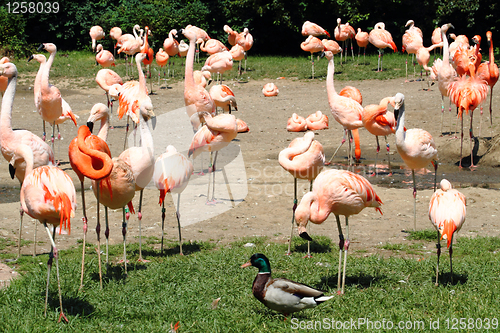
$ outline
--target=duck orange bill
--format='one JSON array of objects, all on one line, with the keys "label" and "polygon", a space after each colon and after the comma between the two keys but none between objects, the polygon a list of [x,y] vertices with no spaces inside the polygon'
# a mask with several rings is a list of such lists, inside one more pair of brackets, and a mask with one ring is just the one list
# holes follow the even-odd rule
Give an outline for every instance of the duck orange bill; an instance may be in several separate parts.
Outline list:
[{"label": "duck orange bill", "polygon": [[247,267],[252,266],[251,261],[249,261],[240,266],[240,268],[244,268]]}]

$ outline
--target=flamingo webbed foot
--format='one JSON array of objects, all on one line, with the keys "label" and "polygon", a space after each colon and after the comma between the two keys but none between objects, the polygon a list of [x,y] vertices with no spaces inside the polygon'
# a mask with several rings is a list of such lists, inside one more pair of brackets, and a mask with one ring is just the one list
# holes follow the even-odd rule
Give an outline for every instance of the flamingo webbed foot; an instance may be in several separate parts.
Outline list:
[{"label": "flamingo webbed foot", "polygon": [[59,316],[58,323],[61,322],[61,319],[64,319],[66,323],[69,323],[69,321],[63,312],[61,311],[60,315]]}]

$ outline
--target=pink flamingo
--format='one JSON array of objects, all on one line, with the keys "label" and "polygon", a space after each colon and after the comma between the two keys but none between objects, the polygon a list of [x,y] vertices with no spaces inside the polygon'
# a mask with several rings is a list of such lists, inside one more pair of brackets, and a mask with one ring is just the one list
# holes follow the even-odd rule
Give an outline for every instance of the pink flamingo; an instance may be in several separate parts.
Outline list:
[{"label": "pink flamingo", "polygon": [[305,120],[307,125],[307,129],[312,130],[319,130],[328,129],[329,127],[329,123],[328,116],[324,114],[320,111],[316,111],[316,112],[308,116]]},{"label": "pink flamingo", "polygon": [[[312,182],[321,171],[323,167],[325,159],[322,145],[316,140],[314,140],[314,132],[309,131],[301,138],[297,138],[292,141],[289,146],[280,152],[278,158],[280,165],[294,177],[294,202],[293,207],[291,236],[289,242],[287,255],[291,255],[291,245],[293,234],[293,229],[295,218],[295,211],[297,207],[297,178],[309,180],[312,188]],[[311,257],[310,252],[310,246],[308,242],[308,250],[307,257]]]},{"label": "pink flamingo", "polygon": [[98,43],[97,47],[96,62],[103,67],[106,67],[115,66],[115,61],[114,57],[112,53],[106,50],[104,50],[102,45]]},{"label": "pink flamingo", "polygon": [[[497,83],[499,76],[499,71],[498,67],[495,63],[494,56],[494,51],[492,37],[492,32],[488,31],[486,34],[489,47],[489,61],[484,63],[480,64],[477,70],[477,76],[481,79],[486,81],[490,87],[490,103],[489,107],[490,115],[490,123],[492,126],[492,100],[493,86]],[[482,116],[482,110],[481,113]]]},{"label": "pink flamingo", "polygon": [[[141,51],[143,43],[142,37],[137,34],[137,30],[141,28],[138,24],[133,27],[133,34],[125,34],[121,36],[116,44],[116,47],[119,47],[118,54],[123,52],[127,55],[133,56],[137,53]],[[128,75],[128,65],[127,66],[127,77]],[[128,59],[127,59],[125,64],[128,64]],[[131,72],[133,69],[131,67]]]},{"label": "pink flamingo", "polygon": [[190,160],[186,158],[183,154],[177,152],[174,146],[170,145],[166,147],[166,152],[162,154],[156,159],[155,166],[155,171],[153,177],[156,186],[160,191],[159,204],[162,205],[162,229],[161,252],[163,254],[164,223],[165,217],[165,199],[166,193],[177,193],[177,206],[176,215],[178,226],[180,255],[183,255],[180,218],[179,209],[180,211],[180,195],[187,185],[193,171],[193,166]]},{"label": "pink flamingo", "polygon": [[199,44],[204,41],[209,40],[210,38],[206,31],[196,26],[191,25],[187,25],[185,29],[183,30],[191,30],[195,35],[195,39],[196,49],[195,58],[198,63],[199,61]]},{"label": "pink flamingo", "polygon": [[[413,55],[417,53],[417,52],[423,45],[423,35],[422,30],[415,26],[413,20],[408,20],[405,27],[409,27],[405,32],[402,38],[402,51],[408,54],[412,54],[412,60],[414,67],[414,77],[415,75],[415,64],[413,61]],[[406,82],[408,82],[408,72],[407,68],[408,58],[407,54],[406,63]]]},{"label": "pink flamingo", "polygon": [[[118,41],[121,36],[122,36],[122,32],[121,28],[117,27],[112,27],[109,33],[110,37],[116,41]],[[114,55],[116,55],[116,48],[114,48]]]},{"label": "pink flamingo", "polygon": [[[54,153],[50,146],[46,143],[41,138],[26,130],[13,130],[12,125],[12,120],[13,104],[16,90],[18,74],[16,66],[13,63],[7,62],[0,65],[0,77],[8,79],[8,83],[2,100],[0,118],[0,146],[3,157],[10,163],[14,156],[18,145],[27,145],[31,150],[33,158],[33,167],[36,168],[50,164],[55,165]],[[25,161],[21,160],[15,160],[13,166],[15,170],[14,174],[11,173],[11,177],[16,177],[21,184],[25,178],[27,165]],[[21,257],[20,256],[21,236],[22,226],[23,211],[21,208],[20,213],[20,220],[18,250],[17,258]],[[36,250],[36,240],[32,255],[35,256]],[[35,239],[36,237],[36,224],[35,226]]]},{"label": "pink flamingo", "polygon": [[[441,27],[437,27],[433,30],[432,34],[431,39],[432,44],[438,44],[442,42],[443,42],[443,40],[441,34]],[[434,51],[434,56],[435,54],[435,49]],[[442,49],[442,46],[441,47]]]},{"label": "pink flamingo", "polygon": [[312,79],[314,79],[314,62],[313,53],[322,52],[325,48],[321,40],[316,37],[310,35],[305,41],[301,43],[301,49],[304,51],[309,52],[311,53],[312,73]]},{"label": "pink flamingo", "polygon": [[362,28],[358,28],[355,37],[358,47],[358,61],[359,63],[360,49],[363,48],[364,52],[364,63],[366,63],[365,58],[366,47],[368,46],[369,42],[369,36],[368,32],[365,32],[360,29]]},{"label": "pink flamingo", "polygon": [[481,41],[481,37],[479,35],[475,35],[471,40],[475,43],[474,48],[464,44],[459,45],[455,52],[453,56],[453,63],[457,72],[458,76],[467,75],[474,76],[481,62],[482,57],[479,46]]},{"label": "pink flamingo", "polygon": [[222,84],[223,85],[215,85],[211,87],[209,92],[216,106],[216,107],[220,107],[223,109],[223,113],[227,111],[230,115],[233,107],[237,112],[237,104],[235,96],[232,90],[226,85]]},{"label": "pink flamingo", "polygon": [[227,114],[221,114],[214,117],[208,112],[202,112],[201,115],[204,119],[205,123],[195,134],[192,140],[189,150],[188,156],[189,158],[192,154],[194,159],[203,151],[212,152],[216,152],[215,156],[212,164],[212,154],[209,169],[210,170],[213,178],[212,200],[209,199],[210,185],[210,176],[209,179],[207,198],[207,204],[213,204],[218,202],[214,199],[215,189],[215,177],[214,173],[216,169],[217,152],[227,146],[237,135],[237,125],[235,115]]},{"label": "pink flamingo", "polygon": [[263,93],[265,97],[271,97],[276,96],[279,94],[279,90],[277,86],[273,83],[269,83],[265,84],[262,90],[262,94]]},{"label": "pink flamingo", "polygon": [[369,42],[378,48],[379,56],[377,71],[382,71],[382,65],[383,49],[387,48],[387,47],[391,48],[395,52],[397,52],[397,47],[393,41],[392,36],[385,28],[385,24],[382,22],[380,22],[375,25],[373,30],[370,31],[369,36]]},{"label": "pink flamingo", "polygon": [[302,26],[301,35],[306,36],[311,35],[316,37],[325,35],[329,37],[330,37],[330,35],[327,31],[317,24],[313,23],[309,21],[305,21]]},{"label": "pink flamingo", "polygon": [[461,35],[457,36],[453,34],[448,35],[454,40],[449,46],[449,60],[453,62],[454,57],[455,53],[459,47],[463,47],[467,48],[471,45],[469,45],[469,40],[466,35]]},{"label": "pink flamingo", "polygon": [[211,83],[212,79],[211,78],[211,73],[208,71],[194,71],[193,73],[193,77],[196,85],[199,85],[203,87],[204,88]]},{"label": "pink flamingo", "polygon": [[233,65],[233,60],[230,51],[222,51],[224,52],[219,52],[211,55],[207,58],[204,65],[201,70],[204,71],[208,71],[212,73],[216,73],[220,76],[219,83],[223,82],[222,81],[222,77],[223,73],[231,69]]},{"label": "pink flamingo", "polygon": [[[179,42],[175,39],[177,36],[177,31],[176,29],[172,29],[169,33],[167,38],[164,40],[163,45],[163,50],[167,53],[170,58],[171,56],[173,61],[174,56],[179,54]],[[168,65],[167,76],[170,76],[170,62],[168,62]],[[172,69],[172,77],[174,73]],[[174,62],[172,61],[172,65],[174,65]]]},{"label": "pink flamingo", "polygon": [[246,122],[240,119],[236,119],[237,127],[237,131],[238,133],[242,133],[249,132],[249,128]]},{"label": "pink flamingo", "polygon": [[327,39],[322,39],[321,41],[324,47],[324,51],[331,51],[334,55],[339,53],[342,52],[342,49],[336,41]]},{"label": "pink flamingo", "polygon": [[437,257],[436,280],[435,285],[438,286],[439,270],[439,260],[441,252],[441,245],[440,243],[443,238],[447,241],[447,246],[449,250],[450,259],[451,283],[453,283],[452,254],[452,244],[454,233],[460,230],[466,218],[466,197],[458,191],[452,188],[451,184],[448,180],[444,179],[440,181],[440,188],[432,195],[429,206],[429,218],[436,229],[438,234],[437,253]]},{"label": "pink flamingo", "polygon": [[[54,166],[41,166],[34,169],[34,159],[32,149],[27,145],[21,144],[17,146],[12,162],[8,165],[12,169],[14,160],[23,160],[26,165],[26,175],[21,187],[20,200],[23,211],[33,218],[38,220],[43,224],[51,242],[51,249],[47,266],[48,271],[46,288],[45,307],[45,318],[47,315],[48,291],[53,258],[55,258],[57,280],[59,296],[60,313],[58,322],[63,319],[69,322],[63,311],[62,297],[60,285],[58,258],[58,252],[54,240],[56,232],[56,226],[59,226],[60,234],[62,229],[71,230],[71,224],[70,219],[74,217],[76,206],[76,192],[71,178],[62,170]],[[52,224],[52,232],[49,228],[47,224]]]},{"label": "pink flamingo", "polygon": [[386,97],[380,101],[379,105],[369,105],[364,108],[363,113],[363,125],[371,134],[375,135],[377,144],[375,163],[374,169],[376,169],[371,176],[377,175],[377,164],[378,154],[380,150],[380,146],[378,136],[384,136],[386,142],[389,171],[389,176],[392,175],[392,171],[390,161],[390,154],[389,156],[390,147],[387,141],[387,135],[395,134],[396,120],[393,113],[387,111],[388,102],[395,106],[394,97]]},{"label": "pink flamingo", "polygon": [[[335,90],[334,83],[334,74],[335,68],[334,66],[333,55],[330,51],[324,53],[326,58],[329,60],[328,64],[326,84],[329,105],[334,119],[342,125],[344,129],[344,136],[342,141],[330,160],[333,158],[338,150],[345,143],[345,134],[347,130],[351,131],[359,128],[363,126],[362,120],[363,108],[359,102],[351,98],[339,95]],[[349,146],[348,150],[349,160],[349,166],[351,162],[351,142],[349,139]]]},{"label": "pink flamingo", "polygon": [[[380,206],[383,203],[374,190],[372,186],[364,177],[349,171],[334,169],[329,169],[321,172],[314,181],[312,191],[305,194],[297,207],[295,214],[295,220],[297,224],[299,236],[307,240],[313,241],[306,231],[308,221],[318,224],[323,223],[332,212],[335,216],[339,233],[339,242],[338,293],[343,294],[345,285],[345,274],[348,248],[350,244],[348,218],[352,215],[358,214],[366,207],[373,207],[381,213]],[[346,238],[344,239],[339,215],[345,215],[346,233]],[[342,251],[344,251],[342,282],[341,279]]]},{"label": "pink flamingo", "polygon": [[105,36],[105,34],[101,26],[94,26],[92,27],[91,28],[89,34],[92,40],[92,48],[93,52],[95,51],[96,47],[96,41],[99,40],[103,39]]},{"label": "pink flamingo", "polygon": [[[352,40],[355,36],[356,33],[354,29],[349,23],[343,24],[341,24],[341,20],[339,17],[337,20],[337,25],[334,31],[335,39],[342,42],[346,53],[345,57],[347,57],[347,49],[348,48],[344,47],[346,43],[346,39],[351,41],[351,50],[353,61],[354,59]],[[341,54],[341,66],[342,64],[342,52]]]},{"label": "pink flamingo", "polygon": [[181,31],[189,41],[189,50],[186,59],[184,90],[184,99],[187,113],[195,132],[197,131],[204,118],[199,115],[202,112],[208,112],[215,115],[215,104],[208,91],[203,87],[195,83],[193,71],[195,52],[195,45],[197,38],[197,30],[192,28],[187,27]]},{"label": "pink flamingo", "polygon": [[[169,61],[170,56],[169,55],[167,52],[165,52],[163,48],[160,48],[157,53],[156,52],[155,58],[157,65],[163,68]],[[158,85],[160,85],[160,83],[161,73],[158,73]],[[164,74],[165,76],[165,71]]]},{"label": "pink flamingo", "polygon": [[233,60],[238,61],[239,61],[238,70],[238,75],[241,75],[241,59],[242,61],[245,57],[245,53],[244,49],[241,45],[237,44],[236,44],[228,51],[230,52],[233,59]]},{"label": "pink flamingo", "polygon": [[101,69],[96,75],[96,82],[99,86],[99,87],[105,91],[107,99],[107,105],[111,110],[112,114],[113,100],[114,99],[110,99],[110,90],[111,86],[116,85],[114,84],[122,85],[123,83],[122,79],[117,73],[110,69]]},{"label": "pink flamingo", "polygon": [[179,57],[186,57],[189,49],[189,44],[185,43],[184,40],[181,40],[179,44]]},{"label": "pink flamingo", "polygon": [[245,52],[245,59],[244,72],[246,73],[247,64],[246,63],[248,52],[252,47],[254,42],[253,37],[249,32],[249,28],[244,28],[244,31],[238,35],[236,39],[236,43],[243,47],[243,48]]},{"label": "pink flamingo", "polygon": [[425,168],[429,163],[433,164],[435,171],[435,185],[438,164],[437,162],[438,152],[431,134],[422,129],[405,129],[405,114],[404,95],[400,93],[397,93],[394,101],[395,105],[394,110],[397,121],[396,134],[396,145],[398,152],[405,163],[412,171],[414,206],[414,230],[416,230],[416,197],[417,193],[415,177],[415,170]]},{"label": "pink flamingo", "polygon": [[236,40],[238,36],[238,32],[234,30],[227,25],[225,25],[224,24],[223,29],[228,35],[228,43],[232,46],[236,45]]},{"label": "pink flamingo", "polygon": [[225,51],[229,51],[229,49],[220,41],[216,39],[208,39],[210,40],[203,41],[200,46],[200,50],[209,54],[210,55],[212,55],[216,53]]},{"label": "pink flamingo", "polygon": [[302,132],[307,130],[307,124],[304,118],[300,116],[295,113],[293,113],[291,117],[288,119],[287,124],[287,128],[286,126],[287,131],[292,132]]},{"label": "pink flamingo", "polygon": [[[61,94],[58,88],[49,83],[49,73],[57,51],[56,45],[49,43],[40,44],[39,50],[44,49],[50,53],[49,59],[43,67],[43,71],[40,80],[40,94],[38,98],[40,102],[37,106],[39,112],[43,120],[49,122],[53,126],[52,145],[54,144],[55,123],[62,115],[64,119],[71,119],[77,127],[76,118],[69,105],[61,96]],[[45,134],[45,127],[44,129],[44,136]]]},{"label": "pink flamingo", "polygon": [[[426,72],[432,71],[432,68],[427,66],[430,60],[430,51],[434,50],[435,48],[442,47],[444,43],[440,43],[438,44],[434,44],[429,47],[425,47],[423,46],[417,50],[416,54],[415,54],[417,62]],[[422,70],[421,73],[421,80],[423,80],[422,77]]]}]

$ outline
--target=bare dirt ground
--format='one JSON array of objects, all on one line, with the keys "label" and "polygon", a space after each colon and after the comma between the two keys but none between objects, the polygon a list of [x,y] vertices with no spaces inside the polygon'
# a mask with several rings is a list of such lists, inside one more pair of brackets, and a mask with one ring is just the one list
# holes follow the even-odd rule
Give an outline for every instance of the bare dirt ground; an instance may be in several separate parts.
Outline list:
[{"label": "bare dirt ground", "polygon": [[[305,117],[319,109],[330,117],[330,129],[316,132],[316,139],[321,142],[328,160],[341,140],[343,131],[340,125],[331,117],[324,80],[301,81],[271,78],[266,80],[241,83],[230,80],[224,81],[234,90],[238,103],[238,110],[233,114],[247,122],[251,132],[241,134],[219,157],[217,165],[216,198],[222,202],[213,206],[205,205],[208,177],[198,175],[202,157],[205,173],[208,165],[208,156],[200,157],[195,161],[195,172],[186,191],[181,198],[182,237],[184,241],[208,240],[225,243],[246,237],[267,236],[270,241],[286,244],[290,235],[293,198],[293,177],[281,168],[278,162],[278,154],[295,138],[304,134],[286,132],[287,119],[295,112]],[[496,167],[500,162],[497,145],[500,120],[498,114],[499,96],[494,96],[493,129],[489,127],[488,106],[485,102],[480,140],[476,142],[480,168],[471,172],[467,167],[459,172],[457,164],[460,140],[450,135],[440,136],[441,98],[436,85],[426,92],[427,82],[404,82],[403,78],[386,81],[371,80],[352,82],[336,82],[337,92],[346,85],[356,86],[363,93],[363,105],[376,104],[383,98],[400,92],[406,95],[407,128],[424,128],[432,134],[439,150],[440,164],[438,179],[447,178],[466,195],[468,200],[467,219],[458,237],[499,236],[500,171]],[[396,151],[394,136],[388,138],[391,147],[393,175],[388,177],[387,170],[376,177],[369,177],[375,156],[375,138],[362,128],[361,133],[362,163],[354,170],[367,177],[384,203],[382,207],[383,217],[371,208],[350,219],[350,236],[353,250],[363,250],[369,253],[378,251],[377,244],[404,242],[407,233],[401,231],[413,229],[413,207],[411,172],[405,168]],[[192,135],[189,123],[183,117],[183,82],[170,85],[168,89],[153,88],[155,94],[151,96],[159,122],[154,131],[156,156],[163,152],[168,144],[175,144],[180,151],[186,149]],[[19,183],[9,177],[7,161],[0,159],[0,236],[17,241],[19,214]],[[77,190],[78,206],[75,218],[71,222],[71,233],[55,237],[57,245],[61,250],[77,245],[77,240],[82,238],[81,207],[79,181],[68,164],[67,145],[77,132],[77,128],[68,122],[61,126],[63,141],[56,141],[56,157],[62,161],[61,166],[73,179]],[[42,124],[34,106],[32,88],[26,85],[18,87],[14,104],[13,127],[27,129],[41,136]],[[79,116],[78,125],[85,125],[92,104],[106,101],[105,94],[97,87],[78,90],[61,89],[62,95]],[[142,237],[161,237],[161,211],[158,202],[158,190],[152,185],[144,190]],[[424,174],[420,172],[418,176],[417,229],[432,229],[427,215],[429,199],[432,194],[433,173]],[[108,141],[114,157],[122,151],[125,132],[125,121],[114,116]],[[86,180],[85,187],[89,224],[88,241],[95,244],[96,200],[90,188],[90,181]],[[311,225],[310,235],[328,235],[336,244],[338,239],[334,215],[321,225]],[[168,199],[165,231],[168,239],[174,241],[178,238],[174,201]],[[110,244],[121,243],[121,211],[112,211],[110,215]],[[47,236],[37,221],[38,227],[38,253],[46,253],[51,249]],[[139,233],[137,215],[132,215],[128,225],[128,241],[137,242]],[[274,82],[280,89],[279,97],[265,98],[260,91],[266,82]],[[34,220],[25,216],[22,232],[23,239],[33,240]],[[332,167],[346,168],[346,146],[339,150]],[[444,132],[454,131],[456,119],[446,110]],[[299,180],[299,200],[308,189],[307,181]],[[480,111],[475,110],[474,134],[479,135]],[[22,247],[22,255],[32,254],[32,244]],[[384,145],[378,160],[387,166]],[[469,140],[464,141],[464,155],[469,156]],[[137,210],[139,198],[138,191],[133,203]],[[15,247],[5,249],[15,257]],[[469,119],[465,118],[466,139]],[[105,215],[101,207],[101,218]]]}]

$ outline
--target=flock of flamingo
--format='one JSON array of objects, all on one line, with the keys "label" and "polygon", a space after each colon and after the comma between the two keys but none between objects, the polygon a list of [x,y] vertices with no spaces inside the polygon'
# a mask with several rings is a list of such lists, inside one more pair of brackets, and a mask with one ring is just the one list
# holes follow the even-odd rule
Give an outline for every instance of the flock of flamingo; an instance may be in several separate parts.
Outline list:
[{"label": "flock of flamingo", "polygon": [[[193,172],[192,160],[204,152],[210,152],[209,172],[214,176],[218,151],[225,147],[241,132],[248,131],[246,124],[231,113],[232,108],[237,109],[236,98],[230,88],[221,82],[222,73],[231,69],[233,60],[243,60],[254,41],[247,28],[241,34],[224,25],[231,50],[218,40],[212,39],[200,28],[189,25],[180,31],[190,43],[177,42],[178,32],[173,28],[156,56],[148,43],[149,28],[134,27],[134,34],[123,34],[116,26],[109,33],[116,41],[117,52],[134,56],[139,79],[125,82],[111,68],[100,69],[96,76],[97,83],[106,92],[107,104],[98,103],[93,106],[86,125],[80,127],[69,146],[69,161],[80,182],[84,232],[80,289],[83,288],[86,232],[88,228],[84,186],[85,178],[90,179],[97,203],[105,206],[105,235],[107,248],[109,234],[108,209],[122,209],[123,260],[125,275],[127,271],[126,240],[128,219],[135,210],[132,200],[139,191],[138,222],[141,227],[143,190],[152,179],[160,192],[159,202],[162,206],[162,251],[166,192],[178,193],[178,201]],[[70,230],[70,220],[75,217],[77,202],[75,187],[70,177],[57,166],[54,151],[55,126],[69,119],[77,126],[77,119],[57,87],[49,83],[49,75],[57,50],[55,44],[45,43],[38,49],[50,52],[49,60],[41,53],[32,56],[40,65],[34,84],[34,102],[44,124],[43,139],[27,130],[12,130],[12,111],[18,76],[17,67],[6,58],[0,61],[0,87],[3,92],[0,123],[0,143],[3,156],[8,161],[11,175],[21,182],[19,246],[24,212],[43,224],[52,245],[48,265],[45,311],[46,313],[51,267],[54,258],[59,282],[58,255],[54,239],[57,227]],[[307,131],[303,137],[296,138],[278,156],[279,164],[294,177],[295,190],[292,221],[292,235],[295,224],[301,237],[311,241],[306,227],[309,221],[318,224],[324,222],[332,212],[336,218],[339,235],[338,293],[344,293],[346,264],[349,245],[349,216],[358,214],[366,207],[373,207],[380,212],[382,201],[366,178],[347,170],[325,169],[325,158],[322,145],[315,138],[314,131],[328,128],[328,117],[319,111],[305,119],[294,113],[286,125],[289,131]],[[378,137],[395,134],[397,151],[407,166],[412,170],[414,203],[416,196],[415,170],[425,168],[431,162],[437,170],[437,148],[431,135],[423,129],[405,129],[405,96],[400,93],[382,99],[378,105],[362,106],[362,96],[358,89],[348,86],[337,93],[334,84],[334,54],[343,51],[335,41],[326,39],[320,40],[316,36],[329,35],[327,31],[316,24],[308,21],[303,24],[302,34],[308,36],[301,48],[311,53],[313,78],[314,64],[313,53],[321,51],[328,60],[327,77],[327,97],[333,118],[344,128],[344,136],[337,150],[348,140],[349,165],[351,165],[351,138],[355,141],[355,159],[360,159],[358,128],[365,128],[377,138],[377,155],[380,149]],[[486,99],[488,86],[492,89],[498,78],[498,69],[494,63],[491,32],[487,33],[490,61],[482,64],[479,49],[480,35],[473,38],[477,46],[471,47],[463,36],[457,36],[453,45],[448,45],[447,32],[452,25],[446,24],[441,27],[436,45],[443,48],[443,59],[437,59],[431,68],[423,61],[424,67],[437,82],[443,98],[447,95],[458,108],[458,117],[470,113],[472,142],[472,111]],[[142,65],[149,66],[155,57],[160,66],[166,66],[174,55],[185,55],[184,102],[194,133],[187,157],[169,145],[166,152],[156,158],[150,126],[155,127],[155,116]],[[438,232],[438,242],[446,238],[451,260],[453,236],[461,227],[465,219],[465,197],[444,178],[430,200],[429,217]],[[107,142],[114,99],[120,103],[117,112],[120,119],[125,116],[137,127],[140,135],[140,145],[127,148],[117,157],[112,158]],[[334,37],[343,42],[355,38],[359,46],[365,48],[369,42],[381,49],[388,47],[397,52],[391,36],[379,22],[369,34],[345,24],[338,19]],[[432,49],[423,47],[421,31],[410,20],[403,40],[403,49],[423,60]],[[92,49],[96,51],[96,62],[103,67],[114,66],[114,55],[95,43],[106,35],[101,27],[91,27]],[[312,185],[299,203],[297,196],[297,179],[308,179]],[[193,70],[198,48],[210,55],[200,71]],[[102,289],[102,274],[100,252],[100,216],[97,208],[97,236],[100,285]],[[45,143],[45,120],[53,126],[52,145]],[[279,90],[272,82],[263,88],[264,96],[276,96]],[[219,83],[207,91],[206,87],[213,73],[217,75]],[[180,255],[182,250],[179,203],[176,214],[178,223]],[[207,204],[215,204],[213,179],[211,200],[209,178]],[[68,320],[63,311],[61,290],[59,283],[60,319]],[[345,217],[346,237],[341,230],[340,214]],[[101,121],[97,136],[92,134],[94,124]],[[139,262],[143,260],[139,236]],[[382,70],[382,53],[380,53],[378,70]],[[437,275],[439,271],[440,245],[438,248]],[[394,107],[394,113],[387,111],[388,103]],[[475,167],[471,151],[471,168]],[[414,204],[414,220],[416,224],[416,208]]]}]

